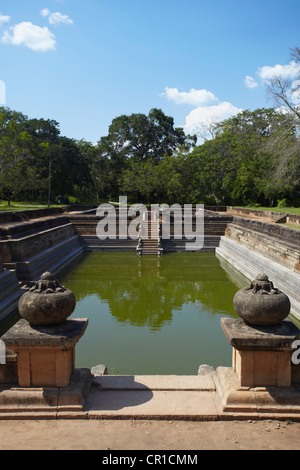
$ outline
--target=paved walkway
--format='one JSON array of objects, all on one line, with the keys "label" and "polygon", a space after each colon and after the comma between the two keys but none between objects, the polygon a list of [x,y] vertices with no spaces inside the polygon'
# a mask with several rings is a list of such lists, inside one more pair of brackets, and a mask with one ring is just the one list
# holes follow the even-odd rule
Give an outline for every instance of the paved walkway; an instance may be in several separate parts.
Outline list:
[{"label": "paved walkway", "polygon": [[[104,463],[104,458],[115,458],[129,455],[136,459],[136,467],[141,459],[152,466],[154,453],[164,463],[163,459],[171,455],[173,460],[179,455],[186,455],[193,459],[196,454],[199,464],[200,456],[196,451],[205,450],[299,450],[299,441],[300,423],[283,415],[278,419],[273,415],[265,416],[241,414],[226,416],[222,411],[212,376],[208,375],[198,376],[99,376],[95,378],[83,412],[62,411],[49,417],[43,412],[32,413],[10,419],[2,415],[0,421],[0,450],[103,450],[98,456],[100,463]],[[144,451],[141,455],[133,451]]]},{"label": "paved walkway", "polygon": [[[151,464],[154,454],[160,456],[162,464],[164,456],[170,454],[176,457],[181,450],[181,455],[194,456],[196,451],[207,450],[299,450],[300,423],[270,420],[256,421],[251,420],[241,421],[207,421],[198,422],[186,420],[182,421],[170,420],[166,421],[152,420],[90,420],[74,419],[72,420],[26,420],[0,421],[0,450],[95,450],[102,451],[97,454],[97,464],[101,465],[105,456],[120,456],[125,455],[136,456]],[[198,455],[198,466],[202,461],[203,456]],[[140,454],[135,453],[136,450],[144,451]]]},{"label": "paved walkway", "polygon": [[85,408],[89,418],[140,419],[144,418],[153,419],[163,419],[216,420],[222,411],[216,394],[215,385],[211,375],[202,376],[103,376],[95,377]]},{"label": "paved walkway", "polygon": [[[238,386],[236,377],[230,368],[218,368],[217,374],[204,368],[203,373],[193,376],[91,376],[89,369],[79,369],[71,386],[59,389],[49,387],[43,388],[2,387],[0,408],[0,420],[17,419],[77,419],[99,420],[108,419],[137,420],[143,419],[152,420],[175,420],[204,421],[276,419],[300,421],[300,387],[276,388],[272,391],[262,387],[252,389]],[[225,399],[226,409],[222,408]]]}]

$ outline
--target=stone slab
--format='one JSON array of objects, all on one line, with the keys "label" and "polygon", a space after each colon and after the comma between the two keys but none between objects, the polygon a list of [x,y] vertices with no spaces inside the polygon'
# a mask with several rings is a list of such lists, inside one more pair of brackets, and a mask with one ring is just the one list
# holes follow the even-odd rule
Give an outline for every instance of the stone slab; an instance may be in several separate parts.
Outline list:
[{"label": "stone slab", "polygon": [[93,383],[103,390],[119,390],[117,391],[126,390],[138,390],[167,391],[165,390],[174,391],[215,391],[215,385],[211,374],[200,376],[176,376],[172,375],[162,376],[152,376],[148,375],[144,376],[141,375],[137,376],[111,376],[107,375],[94,377]]},{"label": "stone slab", "polygon": [[149,390],[140,391],[136,390],[119,391],[98,391],[95,393],[91,393],[85,407],[89,418],[107,419],[111,418],[116,419],[128,419],[132,418],[139,419],[214,419],[218,416],[218,407],[215,398],[215,392],[195,391],[173,391],[167,390],[163,391],[157,390],[153,391]]},{"label": "stone slab", "polygon": [[300,384],[295,384],[289,388],[273,387],[247,387],[241,386],[237,374],[232,368],[222,367],[218,367],[214,375],[216,384],[216,388],[224,413],[238,413],[242,412],[247,414],[252,413],[259,415],[264,414],[279,416],[281,415],[282,417],[292,415],[297,416],[300,420]]},{"label": "stone slab", "polygon": [[230,345],[239,350],[275,350],[277,351],[292,350],[292,345],[295,340],[300,339],[300,331],[290,320],[285,320],[274,326],[256,326],[248,325],[240,318],[236,319],[223,317],[221,320],[221,325],[228,341]]},{"label": "stone slab", "polygon": [[76,412],[83,411],[85,400],[88,394],[92,380],[92,376],[89,369],[76,369],[71,378],[70,384],[66,387],[21,387],[14,384],[8,384],[0,386],[0,415],[8,418],[18,412],[21,415],[35,416],[35,413],[46,413],[46,416],[50,416],[60,411]]},{"label": "stone slab", "polygon": [[12,346],[14,350],[19,347],[29,346],[58,347],[63,347],[66,349],[72,349],[84,333],[88,323],[88,319],[79,319],[69,319],[60,324],[52,326],[34,326],[24,319],[19,320],[17,323],[2,336],[2,340],[8,348]]}]

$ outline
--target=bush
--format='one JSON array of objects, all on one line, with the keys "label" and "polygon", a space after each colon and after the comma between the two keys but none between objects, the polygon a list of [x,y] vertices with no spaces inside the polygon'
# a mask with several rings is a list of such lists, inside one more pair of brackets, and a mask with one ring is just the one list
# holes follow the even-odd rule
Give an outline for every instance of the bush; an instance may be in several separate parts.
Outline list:
[{"label": "bush", "polygon": [[285,197],[284,199],[278,200],[277,203],[277,207],[280,208],[288,207],[289,206],[289,202]]}]

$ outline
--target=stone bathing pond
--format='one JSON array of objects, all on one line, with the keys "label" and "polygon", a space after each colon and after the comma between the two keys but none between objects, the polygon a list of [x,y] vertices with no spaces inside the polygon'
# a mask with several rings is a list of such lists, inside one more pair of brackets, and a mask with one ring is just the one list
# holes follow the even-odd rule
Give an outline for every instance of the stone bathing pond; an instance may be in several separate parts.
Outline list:
[{"label": "stone bathing pond", "polygon": [[169,254],[161,257],[153,256],[138,256],[134,253],[89,252],[83,255],[75,265],[57,277],[60,283],[72,290],[77,300],[76,308],[70,318],[89,318],[89,324],[85,334],[76,348],[76,368],[89,368],[101,364],[106,365],[108,374],[179,375],[197,374],[200,364],[206,364],[215,367],[221,364],[226,366],[231,364],[232,350],[227,341],[220,325],[220,317],[237,317],[233,307],[232,300],[237,290],[249,284],[248,280],[212,252],[191,253],[187,252]]},{"label": "stone bathing pond", "polygon": [[[0,214],[0,336],[9,353],[0,370],[3,384],[0,399],[0,415],[11,418],[36,417],[36,411],[54,419],[78,416],[86,418],[127,417],[163,417],[224,419],[236,419],[242,410],[242,418],[278,417],[286,419],[299,419],[300,401],[300,371],[298,363],[291,360],[294,355],[294,341],[300,339],[300,331],[296,326],[300,319],[299,281],[300,277],[300,230],[282,226],[282,215],[271,214],[267,221],[258,214],[234,215],[227,207],[206,208],[204,215],[204,244],[200,251],[186,250],[187,239],[175,238],[175,223],[170,223],[170,238],[160,237],[160,219],[154,219],[155,248],[142,237],[137,241],[130,238],[104,239],[96,235],[99,219],[94,208],[73,207],[65,210],[30,215]],[[77,303],[69,320],[45,332],[43,327],[33,326],[20,317],[17,310],[19,298],[30,288],[29,299],[39,280],[53,283],[52,276],[74,293]],[[290,321],[267,328],[245,325],[235,300],[237,291],[255,281],[254,300],[259,296],[259,282],[265,289],[266,279],[290,297]],[[198,368],[205,363],[214,369]],[[105,364],[108,375],[101,377]],[[128,226],[134,220],[128,216]],[[194,213],[191,221],[197,221]]]}]

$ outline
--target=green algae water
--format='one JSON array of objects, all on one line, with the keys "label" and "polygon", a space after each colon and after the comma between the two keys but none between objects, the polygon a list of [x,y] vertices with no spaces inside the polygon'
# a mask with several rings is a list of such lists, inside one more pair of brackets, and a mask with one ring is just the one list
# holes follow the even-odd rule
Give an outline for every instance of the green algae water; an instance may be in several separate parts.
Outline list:
[{"label": "green algae water", "polygon": [[109,374],[122,374],[144,375],[155,374],[174,375],[197,374],[199,365],[206,364],[213,366],[230,366],[232,350],[227,341],[220,324],[221,316],[236,316],[232,303],[235,292],[249,281],[236,277],[221,266],[221,261],[212,253],[177,253],[160,256],[139,256],[134,253],[119,253],[93,252],[87,254],[74,266],[59,277],[59,281],[74,292],[77,302],[76,308],[71,318],[89,318],[89,323],[86,331],[76,347],[76,367],[92,367],[99,364],[106,364]]}]

